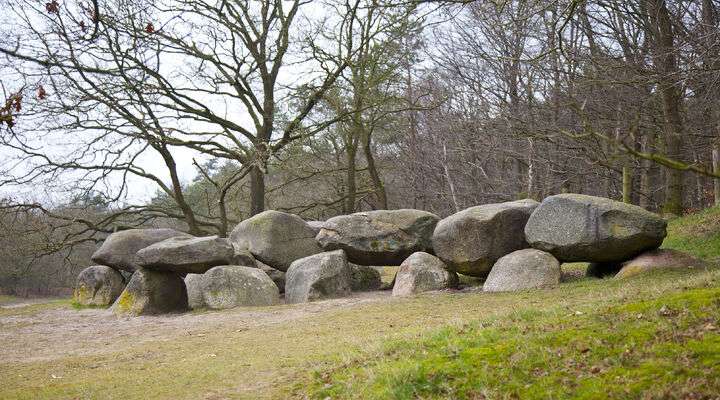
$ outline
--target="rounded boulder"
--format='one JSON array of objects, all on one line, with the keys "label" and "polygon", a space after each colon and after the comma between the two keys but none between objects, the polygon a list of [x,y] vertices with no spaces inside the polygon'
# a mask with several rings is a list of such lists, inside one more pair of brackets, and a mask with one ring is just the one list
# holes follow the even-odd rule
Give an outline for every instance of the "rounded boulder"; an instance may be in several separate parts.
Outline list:
[{"label": "rounded boulder", "polygon": [[110,306],[120,295],[126,286],[123,277],[118,271],[106,266],[92,266],[83,270],[79,275],[73,293],[73,301],[80,305],[89,306]]},{"label": "rounded boulder", "polygon": [[472,207],[452,215],[440,221],[434,231],[432,238],[433,247],[436,255],[445,262],[450,270],[466,275],[478,277],[485,277],[499,258],[513,251],[529,247],[526,241],[524,231],[526,222],[539,203],[530,199],[516,201],[483,205]]},{"label": "rounded boulder", "polygon": [[501,257],[495,264],[489,274],[483,286],[483,291],[490,292],[515,291],[528,289],[549,288],[557,286],[560,282],[561,274],[560,262],[550,253],[534,249],[522,249]]},{"label": "rounded boulder", "polygon": [[457,287],[459,282],[456,272],[448,271],[446,266],[439,258],[425,252],[416,252],[403,261],[396,275],[392,293],[393,296],[401,296],[428,291],[438,290]]},{"label": "rounded boulder", "polygon": [[268,306],[277,304],[279,300],[279,292],[278,288],[269,276],[259,268],[227,265],[214,267],[203,274],[200,283],[203,306],[212,309],[225,309],[243,306]]},{"label": "rounded boulder", "polygon": [[237,249],[247,249],[258,260],[278,270],[287,271],[291,263],[295,260],[322,252],[315,239],[315,231],[299,216],[272,210],[268,210],[254,216],[239,223],[231,233],[230,240]]}]

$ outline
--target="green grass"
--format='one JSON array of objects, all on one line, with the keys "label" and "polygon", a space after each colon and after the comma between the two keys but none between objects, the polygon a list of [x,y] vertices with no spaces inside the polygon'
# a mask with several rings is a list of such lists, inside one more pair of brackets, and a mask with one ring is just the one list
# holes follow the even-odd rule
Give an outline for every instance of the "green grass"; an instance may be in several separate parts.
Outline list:
[{"label": "green grass", "polygon": [[[581,279],[583,264],[566,264],[562,268],[577,277],[554,289],[495,294],[478,292],[432,293],[404,298],[391,298],[311,313],[295,319],[249,328],[241,320],[205,328],[200,318],[196,326],[178,330],[168,329],[164,336],[139,342],[131,335],[115,338],[108,352],[92,352],[102,341],[72,339],[72,346],[87,348],[89,352],[49,358],[35,357],[20,362],[0,363],[0,399],[107,399],[364,398],[470,398],[704,398],[720,393],[720,281],[720,270],[664,271],[623,280]],[[717,240],[720,224],[711,225],[720,209],[672,221],[665,246],[712,258],[720,254],[708,241]],[[74,312],[69,300],[0,311],[0,317],[10,317],[2,329],[13,338],[11,345],[23,349],[24,331],[31,323],[42,332],[42,324],[29,319],[53,308]],[[304,309],[307,305],[288,305],[254,310],[266,314]],[[78,315],[88,315],[76,329],[93,329],[93,312],[77,311]],[[233,313],[233,311],[193,313],[192,317],[202,318],[207,313]],[[382,278],[390,280],[393,272],[389,268]],[[193,333],[204,328],[202,336]],[[145,337],[140,328],[136,336]]]},{"label": "green grass", "polygon": [[[54,299],[50,300],[45,300],[36,303],[34,302],[15,307],[0,308],[0,317],[27,315],[32,315],[42,311],[48,310],[60,307],[66,307],[71,306],[72,302],[70,299]],[[4,304],[0,304],[5,306],[12,305],[16,303],[21,303],[28,300],[26,299],[16,297]]]},{"label": "green grass", "polygon": [[720,259],[720,207],[714,207],[700,212],[672,220],[668,225],[668,236],[664,242],[663,247],[687,252],[701,258],[714,261]]},{"label": "green grass", "polygon": [[310,380],[297,387],[296,395],[306,394],[313,398],[393,399],[438,398],[468,399],[503,398],[538,399],[561,398],[595,399],[606,398],[710,398],[720,392],[720,289],[716,273],[709,287],[678,292],[643,301],[602,303],[572,311],[564,307],[523,307],[507,315],[440,329],[418,340],[401,340],[388,342],[379,350],[347,363],[316,371]]}]

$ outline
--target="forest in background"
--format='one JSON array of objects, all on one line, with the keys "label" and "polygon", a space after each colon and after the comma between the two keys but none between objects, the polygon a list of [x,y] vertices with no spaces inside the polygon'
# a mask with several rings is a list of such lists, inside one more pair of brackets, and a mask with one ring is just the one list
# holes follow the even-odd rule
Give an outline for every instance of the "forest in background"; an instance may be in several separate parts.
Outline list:
[{"label": "forest in background", "polygon": [[[314,220],[370,209],[418,208],[445,216],[474,205],[571,192],[603,196],[632,203],[662,214],[679,215],[720,202],[720,53],[719,2],[714,0],[552,1],[309,1],[111,0],[93,2],[2,0],[6,12],[0,35],[0,64],[5,102],[0,104],[0,183],[5,197],[0,208],[0,290],[22,295],[66,292],[98,242],[115,230],[148,226],[173,226],[197,235],[227,235],[237,222],[265,209],[283,210]],[[156,188],[151,201],[137,202],[130,194],[134,184]],[[182,181],[183,164],[195,170],[193,180]],[[162,161],[150,169],[147,159]]]}]

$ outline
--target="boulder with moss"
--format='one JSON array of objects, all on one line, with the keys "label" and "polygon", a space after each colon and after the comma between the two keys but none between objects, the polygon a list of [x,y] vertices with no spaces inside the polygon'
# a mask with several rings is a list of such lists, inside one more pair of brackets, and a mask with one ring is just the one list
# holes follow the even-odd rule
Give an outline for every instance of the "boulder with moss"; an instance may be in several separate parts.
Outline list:
[{"label": "boulder with moss", "polygon": [[73,293],[73,301],[79,305],[88,306],[110,306],[121,294],[125,287],[125,282],[122,275],[118,271],[106,266],[92,266],[84,269],[79,275]]},{"label": "boulder with moss", "polygon": [[380,290],[382,286],[382,281],[380,272],[377,267],[360,265],[352,263],[349,264],[351,275],[351,291],[369,291]]},{"label": "boulder with moss", "polygon": [[174,273],[149,270],[144,268],[139,268],[132,276],[128,284],[112,306],[111,311],[117,315],[136,316],[164,314],[178,312],[185,312],[188,308],[188,298],[185,284],[182,277],[178,274]]}]

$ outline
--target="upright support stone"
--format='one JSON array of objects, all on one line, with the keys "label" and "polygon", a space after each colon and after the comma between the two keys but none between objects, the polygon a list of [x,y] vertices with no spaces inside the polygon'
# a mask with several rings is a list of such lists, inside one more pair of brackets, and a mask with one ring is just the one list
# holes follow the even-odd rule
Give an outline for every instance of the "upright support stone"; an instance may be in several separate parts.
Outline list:
[{"label": "upright support stone", "polygon": [[185,284],[182,277],[178,274],[166,272],[152,271],[141,267],[133,275],[125,289],[112,306],[111,311],[117,315],[139,316],[146,315],[153,315],[177,312],[185,312],[188,308],[188,298]]}]

